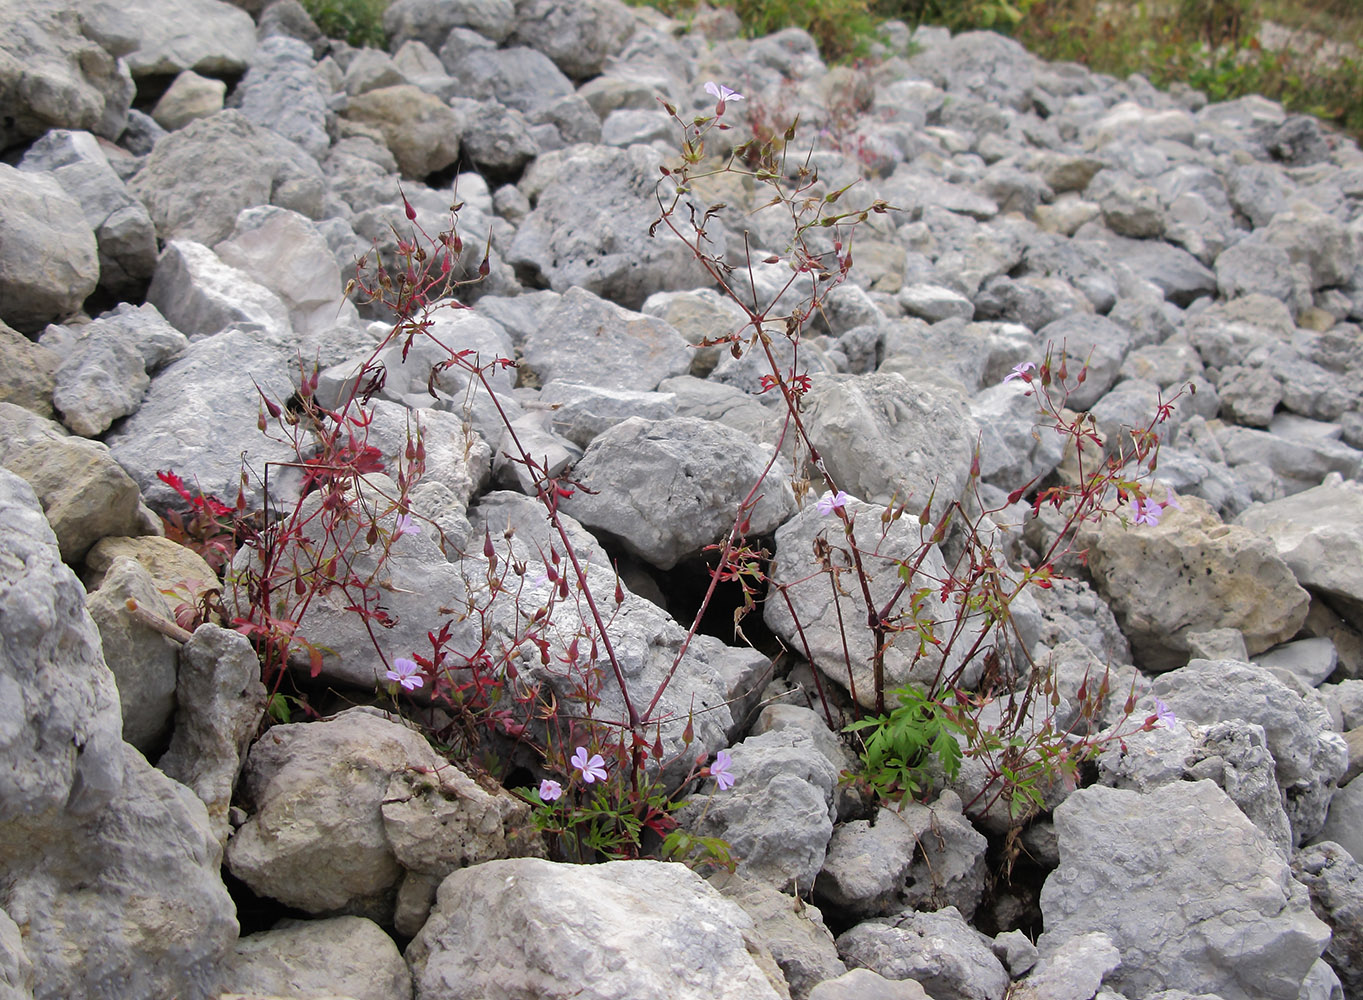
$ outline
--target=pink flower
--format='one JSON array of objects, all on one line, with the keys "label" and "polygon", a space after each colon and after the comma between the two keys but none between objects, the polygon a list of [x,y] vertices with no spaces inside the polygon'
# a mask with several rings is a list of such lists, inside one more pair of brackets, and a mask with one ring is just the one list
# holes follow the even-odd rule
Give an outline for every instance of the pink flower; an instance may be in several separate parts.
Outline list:
[{"label": "pink flower", "polygon": [[715,97],[721,107],[727,101],[740,101],[745,99],[744,96],[724,85],[712,81],[705,84],[705,91]]},{"label": "pink flower", "polygon": [[1029,384],[1032,380],[1032,376],[1027,373],[1036,369],[1036,365],[1031,362],[1023,362],[1014,367],[1009,375],[1004,377],[1003,382],[1006,383],[1015,379],[1020,379]]},{"label": "pink flower", "polygon": [[418,674],[419,666],[414,660],[399,657],[394,659],[393,666],[386,674],[386,679],[399,684],[405,689],[410,691],[423,686],[425,680]]},{"label": "pink flower", "polygon": [[1162,505],[1152,500],[1146,499],[1137,499],[1130,504],[1130,508],[1133,522],[1137,524],[1143,524],[1151,526],[1157,526],[1164,509]]},{"label": "pink flower", "polygon": [[394,530],[394,537],[400,537],[407,534],[419,534],[421,531],[421,526],[410,513],[402,513],[397,517]]},{"label": "pink flower", "polygon": [[592,754],[589,759],[586,747],[578,746],[570,762],[574,768],[580,772],[585,783],[590,784],[597,780],[605,780],[607,776],[604,759],[598,754]]},{"label": "pink flower", "polygon": [[719,790],[723,791],[728,789],[734,785],[736,779],[730,770],[732,759],[728,750],[720,750],[716,755],[715,762],[708,768],[709,776],[715,780]]},{"label": "pink flower", "polygon": [[1160,698],[1156,697],[1155,700],[1156,714],[1158,721],[1171,731],[1174,730],[1177,721],[1175,715],[1169,707]]},{"label": "pink flower", "polygon": [[562,794],[562,786],[558,781],[546,778],[542,780],[539,789],[540,799],[545,802],[551,802],[560,798]]},{"label": "pink flower", "polygon": [[822,515],[828,515],[835,509],[844,508],[849,498],[845,491],[839,490],[835,495],[830,491],[825,491],[816,504],[817,511]]}]

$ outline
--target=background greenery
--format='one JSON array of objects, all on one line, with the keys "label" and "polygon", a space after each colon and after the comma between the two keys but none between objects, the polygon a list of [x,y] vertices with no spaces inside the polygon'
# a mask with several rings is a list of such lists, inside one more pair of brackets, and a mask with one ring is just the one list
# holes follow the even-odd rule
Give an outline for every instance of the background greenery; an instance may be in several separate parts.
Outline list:
[{"label": "background greenery", "polygon": [[[1097,71],[1121,77],[1140,72],[1158,87],[1184,81],[1216,101],[1257,93],[1282,102],[1289,110],[1311,113],[1363,137],[1363,0],[711,0],[711,6],[731,8],[749,36],[756,37],[792,25],[809,30],[830,62],[852,62],[869,55],[878,24],[887,19],[946,26],[952,30],[991,29],[1010,35],[1043,59],[1080,61]],[[301,0],[320,28],[330,37],[346,39],[351,45],[385,45],[381,16],[389,0]],[[700,0],[627,0],[683,19],[697,12]],[[1285,44],[1270,48],[1259,44],[1270,21]]]}]

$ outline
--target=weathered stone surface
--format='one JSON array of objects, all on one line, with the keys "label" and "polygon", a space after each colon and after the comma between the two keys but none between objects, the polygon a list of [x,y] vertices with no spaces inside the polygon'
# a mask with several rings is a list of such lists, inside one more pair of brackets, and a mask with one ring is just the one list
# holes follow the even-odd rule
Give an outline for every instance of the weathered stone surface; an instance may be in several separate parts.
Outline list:
[{"label": "weathered stone surface", "polygon": [[252,280],[247,274],[225,264],[207,247],[189,240],[171,240],[158,262],[155,276],[148,290],[148,299],[171,324],[192,339],[198,340],[220,333],[229,328],[254,333],[259,340],[281,348],[293,338],[287,307],[273,292]]},{"label": "weathered stone surface", "polygon": [[[653,193],[661,155],[651,148],[636,146],[625,149],[578,146],[540,157],[536,165],[550,179],[539,192],[534,209],[517,230],[506,259],[514,266],[536,276],[556,292],[578,287],[635,309],[653,292],[694,288],[706,282],[690,251],[679,240],[649,239],[646,225],[640,226],[635,220],[653,218],[657,208]],[[713,222],[707,228],[713,252],[722,252],[725,246],[724,230]]]},{"label": "weathered stone surface", "polygon": [[1337,973],[1347,997],[1363,986],[1363,969],[1359,968],[1355,957],[1363,947],[1363,867],[1336,843],[1326,841],[1304,848],[1292,859],[1292,869],[1295,877],[1306,886],[1310,893],[1313,912],[1332,928],[1332,937],[1322,957]]},{"label": "weathered stone surface", "polygon": [[891,372],[859,376],[834,376],[818,379],[803,400],[804,420],[820,450],[827,470],[839,488],[870,503],[906,502],[912,514],[924,509],[935,489],[938,506],[960,496],[965,487],[977,431],[963,395],[948,386]]},{"label": "weathered stone surface", "polygon": [[600,73],[607,58],[617,53],[624,45],[635,26],[632,11],[617,0],[521,0],[516,9],[516,25],[508,41],[535,48],[547,55],[570,78],[581,80],[596,76]]},{"label": "weathered stone surface", "polygon": [[515,829],[525,818],[529,807],[503,793],[493,795],[435,754],[419,734],[374,709],[356,707],[326,721],[273,727],[270,737],[252,747],[243,776],[242,797],[251,815],[228,844],[227,859],[230,870],[259,893],[315,915],[351,914],[391,920],[398,884],[406,870],[441,876],[459,867],[522,854],[534,843]]},{"label": "weathered stone surface", "polygon": [[135,90],[126,64],[117,58],[133,43],[128,26],[111,6],[92,4],[81,10],[55,0],[7,0],[2,12],[9,29],[0,40],[0,105],[7,109],[0,123],[0,149],[22,144],[54,128],[89,130],[113,141],[122,131]]},{"label": "weathered stone surface", "polygon": [[1089,567],[1132,644],[1137,665],[1149,670],[1168,670],[1186,663],[1187,634],[1225,626],[1241,629],[1251,655],[1292,637],[1305,619],[1309,599],[1266,537],[1236,525],[1225,525],[1201,498],[1183,497],[1183,510],[1168,507],[1157,525],[1126,525],[1109,518],[1094,530],[1084,529],[1079,545],[1089,547]]},{"label": "weathered stone surface", "polygon": [[96,287],[100,273],[95,236],[81,206],[52,175],[19,170],[6,164],[0,164],[0,200],[6,207],[0,219],[0,320],[25,333],[39,331],[45,324],[75,312]]},{"label": "weathered stone surface", "polygon": [[793,1000],[804,1000],[819,983],[845,974],[846,968],[838,957],[833,935],[829,931],[818,908],[802,900],[798,903],[789,896],[762,882],[721,871],[707,880],[726,897],[739,904],[754,921],[754,934],[762,946],[770,950],[786,981]]},{"label": "weathered stone surface", "polygon": [[133,0],[120,8],[127,23],[133,25],[135,42],[126,58],[134,76],[171,75],[188,68],[207,74],[229,74],[243,72],[256,46],[255,28],[250,16],[238,7],[220,0],[177,0],[172,8],[158,6],[157,0]]},{"label": "weathered stone surface", "polygon": [[96,541],[108,535],[136,535],[145,531],[137,484],[131,479],[104,444],[68,435],[58,426],[12,404],[0,402],[0,464],[26,479],[37,493],[49,523],[57,535],[64,560],[77,562]]},{"label": "weathered stone surface", "polygon": [[1230,1000],[1271,997],[1293,1000],[1329,937],[1329,929],[1310,912],[1307,892],[1292,876],[1286,862],[1262,834],[1211,781],[1166,784],[1146,794],[1097,786],[1075,791],[1055,812],[1062,864],[1042,888],[1041,905],[1047,929],[1040,943],[1044,955],[1079,934],[1104,931],[1121,952],[1121,967],[1107,978],[1109,985],[1129,995],[1146,995],[1174,987],[1213,993]]},{"label": "weathered stone surface", "polygon": [[198,119],[210,117],[223,110],[227,86],[224,81],[202,76],[191,70],[182,70],[160,98],[150,113],[156,124],[167,131],[175,131]]},{"label": "weathered stone surface", "polygon": [[157,143],[129,188],[147,207],[161,240],[186,239],[211,245],[229,236],[241,209],[271,203],[314,218],[322,215],[324,183],[320,167],[297,146],[267,129],[254,125],[239,111],[229,110],[194,122]]},{"label": "weathered stone surface", "polygon": [[410,39],[419,40],[432,50],[438,50],[452,30],[458,27],[469,28],[497,43],[504,41],[515,26],[515,8],[511,0],[396,0],[384,10],[384,26],[394,50]]},{"label": "weathered stone surface", "polygon": [[1332,474],[1322,485],[1267,504],[1256,504],[1236,518],[1236,522],[1269,538],[1278,554],[1291,569],[1300,584],[1338,599],[1340,607],[1349,610],[1354,624],[1363,624],[1363,490],[1357,482]]},{"label": "weathered stone surface", "polygon": [[810,992],[808,1000],[863,1000],[870,995],[881,1000],[931,1000],[918,981],[888,979],[868,969],[857,968],[835,978],[821,982]]},{"label": "weathered stone surface", "polygon": [[229,831],[228,812],[248,746],[256,734],[266,707],[267,691],[260,678],[261,666],[259,657],[244,634],[204,623],[181,649],[175,695],[176,709],[174,729],[169,747],[156,764],[160,770],[192,790],[207,806],[209,821],[219,842],[225,846]]},{"label": "weathered stone surface", "polygon": [[130,193],[110,165],[95,136],[89,132],[53,130],[33,144],[20,162],[20,170],[45,172],[79,203],[97,242],[99,265],[99,285],[114,294],[134,297],[151,274],[156,261],[157,249],[154,227],[144,207]]},{"label": "weathered stone surface", "polygon": [[1152,691],[1185,718],[1205,724],[1237,718],[1262,725],[1276,765],[1277,782],[1281,788],[1294,839],[1298,844],[1315,835],[1324,823],[1334,787],[1347,766],[1348,754],[1343,738],[1334,730],[1327,710],[1296,695],[1264,667],[1230,661],[1192,660],[1187,666],[1156,678]]},{"label": "weathered stone surface", "polygon": [[837,938],[839,953],[850,968],[867,968],[892,980],[914,979],[936,1000],[1002,1000],[1009,986],[1009,977],[983,937],[973,930],[952,906],[932,913],[907,911],[895,917],[876,918],[857,925]]},{"label": "weathered stone surface", "polygon": [[40,346],[0,321],[0,401],[20,406],[44,418],[53,417],[52,394],[55,387],[55,374],[61,363],[61,357],[54,352]]},{"label": "weathered stone surface", "polygon": [[85,610],[83,590],[72,572],[59,561],[57,540],[43,520],[35,494],[19,477],[0,469],[0,523],[5,543],[0,552],[0,686],[5,688],[4,794],[0,798],[0,861],[6,872],[0,908],[25,929],[24,949],[33,965],[33,996],[48,1000],[71,997],[176,995],[201,1000],[211,997],[213,965],[237,934],[234,906],[218,875],[221,855],[200,803],[182,787],[156,771],[119,738],[120,720],[114,679],[102,660],[97,629]]},{"label": "weathered stone surface", "polygon": [[155,757],[166,742],[175,708],[178,647],[173,641],[132,616],[126,604],[135,600],[137,607],[165,621],[174,621],[150,574],[138,563],[126,557],[116,560],[105,575],[101,588],[87,598],[87,606],[98,627],[106,664],[114,674],[123,711],[123,738],[149,757]]},{"label": "weathered stone surface", "polygon": [[[635,417],[604,432],[594,440],[575,469],[575,478],[587,488],[564,500],[561,508],[588,527],[612,533],[632,552],[661,569],[668,569],[727,537],[742,512],[752,535],[763,535],[775,530],[795,509],[795,500],[783,462],[768,471],[773,456],[769,446],[759,445],[741,433],[714,422],[685,417],[654,421]],[[760,481],[761,500],[745,511],[740,506]]]},{"label": "weathered stone surface", "polygon": [[[618,861],[589,866],[556,865],[536,859],[491,862],[457,872],[442,882],[433,915],[406,951],[418,1000],[505,1000],[531,994],[550,1000],[604,1000],[608,997],[666,995],[681,1000],[775,1000],[786,993],[770,954],[757,943],[751,918],[684,866],[650,861]],[[514,940],[502,936],[505,927],[518,928]]]},{"label": "weathered stone surface", "polygon": [[1121,965],[1121,956],[1109,937],[1100,931],[1069,938],[1052,954],[1035,966],[1022,984],[1011,991],[1010,996],[1023,1000],[1087,1000],[1097,993],[1106,975]]},{"label": "weathered stone surface", "polygon": [[460,147],[459,138],[465,124],[444,102],[409,83],[367,91],[350,99],[345,114],[347,119],[378,129],[404,176],[421,178],[451,165],[458,159]]},{"label": "weathered stone surface", "polygon": [[327,130],[327,95],[313,70],[315,65],[311,46],[300,40],[277,35],[263,38],[251,56],[249,69],[233,92],[232,103],[249,121],[273,131],[296,144],[312,157],[320,160],[331,146]]},{"label": "weathered stone surface", "polygon": [[225,990],[232,992],[284,996],[304,994],[311,996],[336,995],[358,1000],[411,1000],[412,986],[409,972],[393,940],[375,923],[360,917],[344,916],[314,921],[283,920],[269,930],[242,937],[222,963],[220,980]]},{"label": "weathered stone surface", "polygon": [[[776,532],[776,555],[770,570],[771,584],[763,615],[768,626],[796,649],[807,650],[815,666],[852,693],[863,707],[874,708],[873,634],[858,626],[849,626],[844,637],[828,579],[822,571],[816,547],[831,546],[830,558],[834,566],[847,571],[852,564],[841,524],[807,501],[805,509],[787,522]],[[896,564],[911,557],[920,546],[917,519],[901,518],[892,522],[870,552],[861,556],[868,573],[871,599],[882,609],[902,585]],[[920,658],[916,636],[910,641],[892,642],[884,652],[884,686],[886,693],[911,681],[930,682],[944,662],[939,647],[929,644]],[[940,551],[931,545],[908,591],[927,586],[920,614],[926,620],[954,623],[955,613],[938,595],[940,588],[927,581],[942,579],[946,571]],[[844,511],[861,525],[860,532],[880,532],[883,507],[848,498]],[[858,587],[838,597],[842,622],[862,622],[866,617],[865,599]],[[948,677],[960,662],[964,649],[957,641],[944,671]],[[980,628],[967,622],[966,632]],[[783,587],[789,605],[778,589]]]},{"label": "weathered stone surface", "polygon": [[566,290],[556,307],[527,335],[522,348],[525,363],[544,384],[559,380],[583,382],[603,389],[652,391],[664,378],[685,374],[691,365],[691,350],[681,336],[668,322],[626,309],[576,285]]},{"label": "weathered stone surface", "polygon": [[732,750],[734,786],[726,791],[694,795],[677,813],[678,821],[700,835],[722,837],[731,847],[741,875],[767,883],[784,892],[807,894],[824,862],[835,815],[833,799],[839,772],[805,732],[789,729],[751,736]]}]

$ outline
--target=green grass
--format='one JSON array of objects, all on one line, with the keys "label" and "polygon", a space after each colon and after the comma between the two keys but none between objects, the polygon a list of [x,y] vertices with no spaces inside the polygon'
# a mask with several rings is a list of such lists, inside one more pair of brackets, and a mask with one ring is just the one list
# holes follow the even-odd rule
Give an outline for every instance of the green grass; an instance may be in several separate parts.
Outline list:
[{"label": "green grass", "polygon": [[[735,10],[750,38],[793,25],[810,31],[829,62],[850,61],[864,55],[877,23],[895,17],[911,24],[941,24],[953,30],[990,29],[1011,35],[1044,60],[1081,62],[1095,70],[1121,77],[1139,72],[1160,87],[1181,81],[1205,92],[1213,102],[1256,93],[1281,102],[1288,110],[1312,113],[1358,136],[1363,136],[1363,3],[1355,0],[1038,0],[711,0]],[[1260,25],[1270,19],[1292,31],[1290,44],[1276,52],[1261,48],[1255,39]],[[683,18],[697,7],[696,0],[632,0]],[[1353,53],[1342,59],[1322,59],[1321,54],[1327,43],[1344,43]]]},{"label": "green grass", "polygon": [[387,46],[387,37],[382,24],[383,14],[390,0],[301,0],[302,5],[322,32],[329,38],[343,39],[353,46],[383,48]]}]

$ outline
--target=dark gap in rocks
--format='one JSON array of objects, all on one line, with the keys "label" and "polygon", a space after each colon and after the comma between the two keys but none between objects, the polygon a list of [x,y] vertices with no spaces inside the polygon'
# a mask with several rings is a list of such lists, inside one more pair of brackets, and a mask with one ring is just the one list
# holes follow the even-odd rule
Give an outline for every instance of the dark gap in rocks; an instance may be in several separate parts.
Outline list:
[{"label": "dark gap in rocks", "polygon": [[284,919],[312,920],[314,915],[288,906],[273,899],[257,895],[251,888],[233,875],[224,864],[221,873],[226,887],[236,907],[241,936],[268,930]]},{"label": "dark gap in rocks", "polygon": [[421,183],[436,191],[450,189],[452,193],[451,202],[456,200],[457,192],[452,191],[458,174],[474,170],[473,165],[463,162],[462,158],[454,163],[421,179]]},{"label": "dark gap in rocks", "polygon": [[[705,559],[699,558],[681,562],[668,573],[667,584],[668,611],[684,626],[689,627],[700,607],[710,583],[710,566]],[[700,622],[699,632],[721,639],[728,645],[744,645],[743,638],[735,635],[734,612],[743,606],[743,587],[737,580],[718,583],[713,598]],[[754,598],[759,603],[738,623],[749,644],[769,657],[776,657],[784,648],[763,621],[761,601],[765,593],[765,587]],[[752,548],[772,550],[772,539],[751,539]],[[759,563],[764,574],[769,568],[769,559]],[[717,558],[717,553],[710,556],[711,562]]]},{"label": "dark gap in rocks", "polygon": [[990,874],[984,895],[974,916],[973,925],[982,933],[990,937],[1012,930],[1021,930],[1034,942],[1043,930],[1042,916],[1039,901],[1041,889],[1052,868],[1029,853],[1019,837],[1011,844],[1005,835],[986,834],[989,844],[986,856],[987,869]]}]

